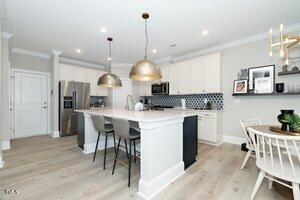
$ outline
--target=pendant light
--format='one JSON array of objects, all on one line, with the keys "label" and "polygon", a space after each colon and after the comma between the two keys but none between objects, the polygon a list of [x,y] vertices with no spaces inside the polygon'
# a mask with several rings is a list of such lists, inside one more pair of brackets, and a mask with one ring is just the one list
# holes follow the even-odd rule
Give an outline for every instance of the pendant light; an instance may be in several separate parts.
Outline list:
[{"label": "pendant light", "polygon": [[139,81],[149,81],[158,80],[162,78],[161,70],[160,69],[159,65],[147,59],[147,48],[148,44],[147,25],[147,19],[149,18],[149,14],[148,13],[144,13],[143,12],[142,17],[145,21],[145,33],[146,39],[145,50],[145,54],[144,59],[137,62],[133,65],[130,71],[129,76],[131,79]]},{"label": "pendant light", "polygon": [[122,87],[122,83],[120,78],[114,74],[111,73],[111,42],[114,40],[110,37],[106,39],[109,41],[109,50],[108,67],[108,73],[103,74],[98,80],[98,85],[104,87]]}]

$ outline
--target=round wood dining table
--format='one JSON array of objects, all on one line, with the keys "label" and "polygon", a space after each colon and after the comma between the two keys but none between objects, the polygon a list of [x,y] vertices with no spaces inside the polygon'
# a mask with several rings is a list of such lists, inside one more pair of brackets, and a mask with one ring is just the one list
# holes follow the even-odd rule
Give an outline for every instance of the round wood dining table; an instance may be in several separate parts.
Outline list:
[{"label": "round wood dining table", "polygon": [[[248,126],[257,131],[258,131],[269,134],[287,136],[299,136],[300,138],[300,133],[293,133],[285,132],[280,130],[280,126],[276,125],[257,125],[253,126]],[[289,188],[278,183],[274,181],[273,184],[274,189],[282,196],[286,199],[289,200],[293,200],[293,193],[292,189]],[[291,182],[290,182],[280,179],[283,182],[287,184],[292,185]],[[277,131],[272,131],[272,130],[276,130]]]}]

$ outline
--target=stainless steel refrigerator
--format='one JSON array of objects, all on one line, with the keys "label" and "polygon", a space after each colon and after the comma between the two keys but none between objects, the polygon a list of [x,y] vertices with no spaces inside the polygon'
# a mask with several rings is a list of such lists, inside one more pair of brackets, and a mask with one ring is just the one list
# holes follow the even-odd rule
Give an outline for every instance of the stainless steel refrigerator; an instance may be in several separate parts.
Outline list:
[{"label": "stainless steel refrigerator", "polygon": [[70,81],[60,81],[59,84],[59,126],[60,136],[64,137],[65,136],[75,135],[77,132],[77,113],[73,110],[80,109],[86,109],[90,108],[90,83],[86,83]]}]

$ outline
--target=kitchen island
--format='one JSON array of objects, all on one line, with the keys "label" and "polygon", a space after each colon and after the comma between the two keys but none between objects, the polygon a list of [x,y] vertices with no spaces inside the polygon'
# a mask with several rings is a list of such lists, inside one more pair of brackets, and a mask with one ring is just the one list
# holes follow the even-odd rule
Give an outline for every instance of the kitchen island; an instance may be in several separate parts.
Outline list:
[{"label": "kitchen island", "polygon": [[[183,150],[183,123],[185,119],[196,115],[194,113],[182,111],[167,112],[161,111],[135,111],[103,108],[101,109],[96,109],[78,110],[76,111],[84,114],[85,126],[85,132],[84,153],[90,153],[94,151],[97,137],[97,133],[93,126],[91,115],[101,115],[105,117],[116,118],[121,118],[136,122],[138,122],[141,133],[140,155],[141,176],[139,182],[139,189],[138,194],[144,198],[147,199],[151,198],[184,173]],[[100,149],[104,148],[103,140],[99,142]],[[113,146],[113,142],[112,138],[107,146]],[[197,138],[195,138],[196,143]]]}]

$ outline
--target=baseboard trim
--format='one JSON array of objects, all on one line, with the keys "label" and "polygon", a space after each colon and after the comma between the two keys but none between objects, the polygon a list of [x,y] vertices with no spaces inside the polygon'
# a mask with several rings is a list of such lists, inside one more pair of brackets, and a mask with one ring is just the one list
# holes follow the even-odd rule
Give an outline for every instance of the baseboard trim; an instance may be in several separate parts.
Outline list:
[{"label": "baseboard trim", "polygon": [[3,168],[5,163],[6,162],[2,160],[2,156],[0,156],[0,168]]},{"label": "baseboard trim", "polygon": [[245,143],[245,139],[243,138],[237,137],[226,135],[224,135],[223,138],[223,142],[228,143],[239,145],[242,145],[240,144]]},{"label": "baseboard trim", "polygon": [[2,150],[7,150],[11,149],[10,140],[6,141],[2,141]]},{"label": "baseboard trim", "polygon": [[184,164],[182,160],[181,162],[180,162],[164,172],[156,177],[150,181],[143,180],[142,177],[139,181],[139,188],[138,195],[145,199],[151,199],[154,197],[174,181],[185,173],[184,168]]},{"label": "baseboard trim", "polygon": [[59,132],[60,131],[53,131],[53,129],[50,133],[50,134],[53,138],[57,138],[60,137]]}]

